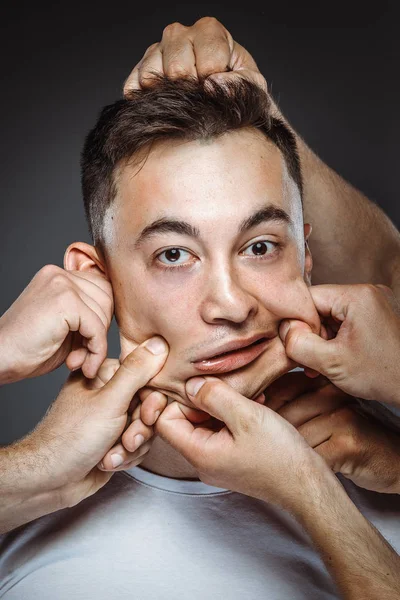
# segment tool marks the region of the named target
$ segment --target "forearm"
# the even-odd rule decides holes
[[[345,600],[391,600],[400,596],[400,557],[381,535],[364,517],[350,499],[338,480],[329,472],[329,477],[323,474],[307,504],[306,509],[301,509],[297,515],[298,519],[310,536]]]
[[[380,208],[321,161],[302,139],[297,136],[304,177],[304,205],[305,221],[313,224],[313,232],[309,242],[314,260],[313,283],[381,283],[391,287],[400,300],[400,234],[393,224]]]
[[[296,132],[275,105],[276,114],[282,118],[297,138],[304,182],[303,204],[305,222],[311,223],[313,228],[309,243],[313,258],[313,284],[334,283],[363,283],[384,284],[391,287],[400,302],[400,233],[384,212],[361,192],[347,182],[328,166],[313,152]]]
[[[10,347],[10,341],[9,336],[4,333],[2,326],[2,321],[0,317],[0,386],[17,381],[18,379],[13,363],[12,359],[13,355],[13,351]]]
[[[44,483],[48,478],[48,474],[45,474],[45,456],[41,462],[33,453],[29,453],[27,443],[23,441],[0,449],[0,534],[4,533],[46,514],[53,512],[62,508],[62,497],[57,489],[49,489]]]

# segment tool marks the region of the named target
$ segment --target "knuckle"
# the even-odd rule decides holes
[[[206,16],[201,18],[195,23],[195,26],[218,27],[224,29],[223,25],[214,17],[208,16]]]
[[[156,43],[151,44],[147,49],[145,56],[147,56],[150,54],[151,54],[159,48],[159,42],[154,42]]]
[[[379,293],[379,290],[375,285],[371,284],[362,284],[362,288],[361,291],[362,297],[366,299],[364,300],[370,301],[375,299]]]
[[[187,75],[187,69],[180,63],[182,62],[177,59],[173,58],[173,59],[169,61],[168,65],[166,66],[165,71],[166,75],[171,78],[178,78],[183,77]]]
[[[128,369],[133,371],[137,370],[141,370],[145,368],[147,364],[146,358],[144,352],[137,351],[126,358],[123,362],[121,366]]]
[[[47,281],[49,279],[53,279],[57,276],[61,276],[62,270],[58,267],[52,264],[48,264],[44,266],[37,272],[36,277],[43,279]],[[65,278],[64,275],[63,278]]]
[[[165,27],[163,31],[163,39],[166,37],[176,35],[177,33],[181,33],[183,30],[187,29],[185,26],[178,22],[173,22]]]
[[[358,442],[355,437],[346,432],[344,432],[337,435],[336,440],[336,444],[338,455],[342,460],[350,456],[357,454],[358,448]]]
[[[207,410],[208,407],[209,409],[215,402],[219,402],[217,400],[227,393],[222,382],[216,381],[206,381],[198,394],[203,407]]]

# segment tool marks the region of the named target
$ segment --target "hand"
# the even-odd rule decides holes
[[[86,377],[93,378],[106,357],[107,349],[107,334],[113,314],[113,295],[111,286],[105,277],[86,271],[66,271],[54,265],[47,265],[38,272],[23,292],[0,319],[0,383],[7,383],[45,374],[55,369],[65,362],[70,370],[81,369]]]
[[[282,321],[279,333],[285,345],[287,355],[293,360],[322,374],[338,387],[349,394],[369,400],[376,400],[400,405],[400,309],[390,289],[385,286],[361,285],[323,285],[311,287],[310,291],[316,307],[322,318],[330,339],[323,339],[313,333],[305,323],[298,321]]]
[[[383,493],[400,493],[400,437],[376,421],[363,416],[356,411],[353,398],[340,390],[323,377],[311,380],[300,372],[293,372],[285,375],[273,383],[266,391],[266,406],[275,411],[295,427],[308,443],[326,462],[335,473],[340,473],[360,487]]]
[[[161,42],[154,44],[148,48],[142,59],[135,67],[125,83],[124,88],[124,94],[127,98],[133,90],[148,87],[154,84],[155,78],[154,73],[165,75],[170,78],[189,77],[206,77],[210,75],[219,80],[228,80],[234,78],[241,77],[249,79],[267,91],[267,85],[254,60],[246,50],[232,39],[231,34],[214,18],[206,17],[199,20],[191,27],[186,27],[178,23],[168,25],[164,30]]]
[[[131,402],[128,412],[128,420],[119,442],[110,449],[97,466],[102,470],[122,470],[136,466],[142,462],[149,451],[153,441],[155,423],[167,404],[167,398],[163,393],[144,387],[138,393]],[[93,383],[96,388],[101,388],[107,383],[118,369],[120,365],[119,359],[106,359],[99,371],[96,379]]]
[[[106,384],[99,388],[99,382],[87,380],[80,371],[71,375],[62,389],[58,397],[35,430],[19,443],[19,454],[26,456],[30,463],[35,465],[34,471],[25,475],[25,487],[31,483],[32,489],[53,490],[63,499],[64,506],[72,506],[94,493],[110,479],[112,473],[102,471],[96,466],[123,433],[127,422],[128,410],[136,403],[131,401],[139,390],[145,386],[161,369],[167,357],[167,347],[162,338],[156,337],[141,344],[127,357]],[[136,456],[138,462],[148,449],[148,445],[144,444]],[[150,345],[154,342],[158,342],[158,348]],[[132,466],[132,458],[127,466]]]
[[[187,396],[199,410],[192,409],[178,402],[171,403],[160,416],[155,427],[156,433],[183,455],[196,469],[202,481],[211,485],[223,487],[276,504],[298,515],[307,509],[307,500],[322,480],[332,481],[333,476],[324,462],[310,447],[292,425],[273,411],[257,402],[249,400],[215,377],[189,379],[186,388]],[[196,394],[196,385],[204,384]]]

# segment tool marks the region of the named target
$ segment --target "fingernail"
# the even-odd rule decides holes
[[[155,423],[160,415],[160,411],[158,411],[160,410],[156,411],[155,416],[155,421],[154,421]]]
[[[160,355],[166,352],[168,348],[166,343],[163,339],[163,338],[157,336],[152,338],[151,338],[145,342],[143,344],[145,348],[155,355]]]
[[[141,434],[139,434],[134,437],[134,449],[136,450],[144,441],[144,436]]]
[[[124,461],[124,460],[121,455],[117,454],[112,454],[110,458],[111,458],[111,460],[113,468],[115,468],[121,465]]]
[[[290,328],[290,321],[282,321],[282,322],[279,328],[279,335],[284,343],[288,332]]]
[[[191,378],[186,384],[186,390],[188,394],[188,395],[195,396],[201,388],[206,382],[207,381],[203,378]]]
[[[103,470],[105,467],[103,461],[101,461],[100,465]]]

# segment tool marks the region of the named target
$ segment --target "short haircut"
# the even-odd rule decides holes
[[[244,128],[254,128],[264,133],[281,151],[290,175],[296,184],[302,197],[303,185],[299,158],[295,136],[281,119],[274,116],[271,102],[267,94],[255,84],[241,78],[221,83],[211,79],[183,78],[175,81],[160,75],[152,87],[131,92],[128,98],[120,100],[104,108],[95,126],[87,135],[81,157],[82,186],[84,205],[90,233],[94,243],[101,246],[103,242],[103,224],[106,211],[113,201],[117,192],[115,180],[116,168],[125,161],[135,158],[136,154],[146,148],[150,151],[152,144],[164,140],[177,140],[188,141],[213,139],[226,133]]]

